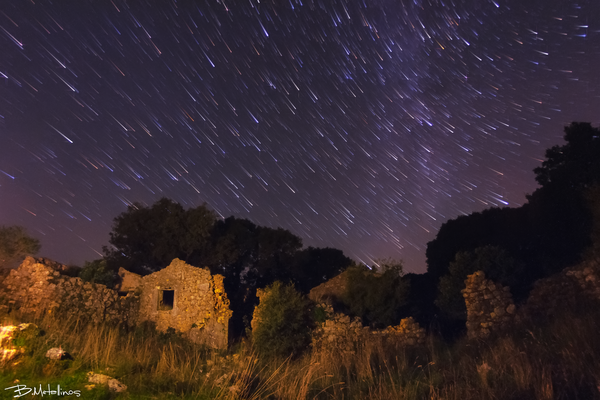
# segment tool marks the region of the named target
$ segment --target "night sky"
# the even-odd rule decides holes
[[[78,264],[98,258],[108,241],[113,218],[134,201],[149,205],[166,196],[189,208],[205,203],[219,215],[247,218],[259,225],[286,228],[303,239],[304,246],[335,247],[359,262],[388,257],[405,260],[406,271],[425,272],[425,247],[446,220],[490,207],[521,206],[536,187],[532,170],[541,163],[546,148],[563,142],[563,127],[573,121],[600,122],[600,5],[599,1],[533,0],[304,0],[90,1],[2,0],[0,10],[0,225],[22,225],[43,244],[40,254],[64,263]]]

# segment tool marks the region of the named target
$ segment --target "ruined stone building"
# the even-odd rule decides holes
[[[121,277],[121,283],[117,290],[124,292],[136,292],[139,296],[139,302],[138,321],[154,321],[158,329],[165,332],[169,327],[186,334],[192,341],[202,343],[214,348],[223,348],[227,347],[228,329],[228,323],[231,313],[228,300],[224,290],[222,275],[211,275],[208,269],[194,267],[176,258],[169,266],[157,272],[143,277],[121,269],[118,273]]]
[[[147,321],[155,322],[158,330],[165,331],[170,328],[182,333],[196,343],[201,343],[213,348],[227,348],[228,324],[231,313],[228,300],[223,288],[223,276],[211,275],[208,269],[193,267],[178,259],[162,270],[146,276],[140,276],[120,269],[121,282],[115,291],[103,285],[86,282],[77,277],[64,275],[65,267],[48,259],[27,257],[18,269],[12,270],[0,281],[0,308],[7,310],[17,310],[38,318],[51,313],[64,318],[72,318],[91,323],[111,323],[132,326]]]

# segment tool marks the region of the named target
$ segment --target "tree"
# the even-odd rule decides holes
[[[342,302],[350,313],[361,318],[365,324],[378,328],[384,327],[397,323],[400,319],[400,310],[406,303],[406,299],[409,293],[408,281],[402,280],[402,265],[398,263],[391,263],[385,265],[382,269],[374,271],[363,265],[350,267],[347,271],[347,284],[345,292],[342,296]]]
[[[122,267],[128,270],[142,274],[146,274],[157,271],[167,266],[175,258],[179,258],[193,265],[201,265],[206,257],[210,247],[210,239],[211,231],[216,220],[216,215],[203,204],[195,209],[186,210],[179,204],[163,197],[149,208],[136,203],[128,207],[127,211],[115,218],[109,242],[113,248],[104,248],[109,268],[115,270]]]
[[[428,272],[434,279],[438,280],[447,273],[450,264],[458,252],[468,252],[487,245],[499,246],[521,257],[531,253],[531,243],[532,238],[531,231],[529,207],[528,205],[518,208],[492,208],[446,221],[440,228],[435,239],[428,243],[426,251]]]
[[[297,252],[302,246],[302,240],[290,232],[280,228],[276,229],[258,226],[247,219],[229,217],[224,220],[217,221],[212,232],[212,239],[213,247],[207,263],[213,273],[219,273],[225,275],[225,288],[228,294],[234,313],[230,322],[230,331],[236,334],[241,334],[244,330],[244,318],[249,319],[256,302],[255,289],[264,287],[278,280],[286,282],[292,281],[289,268]]]
[[[6,267],[26,256],[35,254],[40,250],[41,246],[38,240],[28,235],[24,227],[18,226],[0,226],[0,267]]]
[[[277,281],[264,289],[259,289],[257,295],[260,300],[254,311],[252,321],[252,341],[259,354],[268,357],[280,357],[297,356],[310,344],[311,336],[311,329],[314,324],[312,317],[311,302],[301,294],[291,285],[285,285]]]
[[[489,279],[506,286],[519,290],[519,285],[522,281],[521,277],[524,272],[524,266],[513,258],[502,248],[495,246],[484,246],[468,252],[458,252],[455,259],[450,265],[448,273],[440,279],[438,289],[438,296],[435,303],[448,318],[466,320],[466,307],[461,291],[464,287],[467,276],[477,271],[483,271]]]
[[[572,190],[578,190],[600,182],[600,129],[592,127],[590,123],[573,122],[564,129],[565,133],[564,138],[567,143],[561,146],[554,146],[546,151],[546,158],[541,167],[534,169],[536,176],[536,181],[543,187],[554,185],[559,185]]]
[[[522,277],[529,283],[559,271],[566,266],[579,260],[584,249],[589,246],[592,226],[592,216],[585,192],[594,185],[600,183],[600,129],[591,127],[589,123],[574,123],[565,128],[565,145],[552,147],[546,151],[546,159],[540,167],[534,169],[536,180],[542,186],[527,197],[528,203],[518,208],[494,208],[449,220],[443,224],[434,240],[428,243],[426,252],[428,271],[436,280],[447,274],[450,263],[457,252],[474,250],[478,247],[489,245],[500,246],[527,265],[527,273]]]
[[[289,265],[291,279],[297,288],[304,293],[308,293],[313,288],[337,275],[347,268],[352,264],[352,260],[344,255],[341,250],[330,248],[316,248],[310,247],[296,252]]]

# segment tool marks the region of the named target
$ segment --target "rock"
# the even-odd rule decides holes
[[[88,382],[92,383],[101,384],[107,384],[109,380],[114,379],[109,376],[101,374],[97,374],[92,372],[88,372],[87,377],[88,375]]]
[[[127,390],[127,386],[123,384],[119,381],[116,379],[112,379],[108,380],[108,386],[111,391],[119,393]]]
[[[46,353],[46,357],[55,360],[59,360],[72,359],[71,355],[62,349],[62,347],[58,347],[60,348],[53,348],[49,349]]]

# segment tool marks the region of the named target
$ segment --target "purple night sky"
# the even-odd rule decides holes
[[[303,239],[305,245],[339,248],[356,261],[370,263],[374,258],[392,257],[405,260],[406,271],[425,272],[425,247],[446,220],[490,207],[519,206],[536,187],[532,170],[539,165],[547,147],[562,143],[563,127],[573,121],[600,122],[600,5],[599,1],[527,0],[251,0],[73,1],[23,0],[4,2],[0,12],[0,225],[22,225],[43,244],[40,254],[67,264],[100,258],[102,245],[106,245],[113,218],[133,202],[150,203],[167,196],[187,208],[206,203],[222,217],[234,215],[261,225],[286,228]]]

